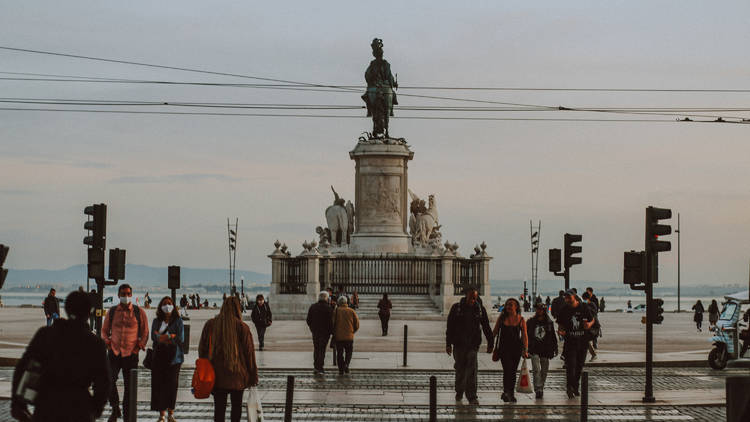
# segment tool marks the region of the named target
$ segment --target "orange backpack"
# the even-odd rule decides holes
[[[206,358],[198,358],[196,361],[196,365],[192,380],[192,389],[195,399],[205,399],[209,397],[214,387],[215,381],[215,372],[210,360]],[[209,359],[212,355],[212,348],[211,337],[209,337]]]

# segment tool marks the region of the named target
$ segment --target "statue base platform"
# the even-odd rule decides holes
[[[352,253],[410,253],[411,237],[405,234],[389,233],[356,233],[351,236],[351,242],[349,246],[348,251]]]

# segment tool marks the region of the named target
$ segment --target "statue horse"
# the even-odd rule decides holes
[[[349,225],[349,220],[347,211],[345,207],[340,205],[331,205],[325,210],[325,214],[331,238],[331,243],[339,246],[343,243],[348,243]]]
[[[418,215],[412,220],[410,217],[410,228],[413,227],[414,233],[414,239],[419,243],[423,245],[428,245],[433,229],[438,225],[438,213],[435,201],[433,195],[429,195],[429,208],[427,208],[426,212]]]

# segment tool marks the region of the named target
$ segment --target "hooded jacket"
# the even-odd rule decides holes
[[[545,312],[543,320],[538,319],[536,315],[526,320],[527,331],[528,335],[528,353],[531,355],[537,355],[541,357],[550,359],[557,355],[558,350],[557,337],[553,322]]]
[[[77,320],[57,319],[52,326],[40,328],[34,336],[16,367],[13,376],[12,391],[16,391],[22,375],[29,361],[34,360],[41,364],[42,370],[41,388],[38,393],[32,421],[56,422],[68,422],[93,421],[101,415],[111,387],[110,372],[106,354],[106,347],[102,340],[90,332],[86,322]],[[14,406],[18,406],[17,398],[13,398]],[[93,386],[93,396],[88,390]]]
[[[481,299],[478,298],[473,306],[469,306],[466,302],[465,296],[457,303],[452,306],[448,315],[446,335],[446,345],[451,345],[462,348],[466,347],[477,349],[481,344],[483,331],[488,344],[492,344],[493,336],[486,310],[482,304]]]

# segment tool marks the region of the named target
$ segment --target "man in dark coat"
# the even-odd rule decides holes
[[[48,327],[52,325],[54,321],[60,317],[59,299],[56,298],[56,290],[52,288],[43,303],[44,313],[45,313],[47,325]]]
[[[255,325],[258,336],[259,347],[259,351],[264,350],[264,338],[266,329],[272,324],[272,314],[269,306],[261,293],[256,296],[256,303],[251,313],[251,319]]]
[[[485,336],[488,344],[487,353],[491,353],[493,348],[493,336],[486,310],[478,296],[477,289],[469,288],[466,293],[465,297],[451,307],[447,321],[446,342],[446,353],[454,356],[456,401],[460,401],[465,394],[471,405],[478,405],[477,390],[477,373],[478,367],[477,356],[479,347],[482,341],[482,331]]]
[[[105,345],[102,340],[90,332],[87,321],[91,307],[90,299],[88,293],[75,291],[69,294],[65,302],[65,310],[69,319],[59,319],[50,327],[40,328],[32,339],[14,371],[12,383],[13,397],[11,407],[11,415],[17,419],[50,422],[66,422],[93,421],[101,415],[111,387],[111,383]],[[36,399],[33,417],[29,415],[26,405],[15,393],[28,365],[32,361],[39,362],[42,374]],[[88,390],[92,386],[93,396]]]
[[[329,294],[326,290],[319,293],[319,301],[309,307],[306,322],[312,333],[314,348],[314,368],[315,374],[324,374],[324,362],[326,350],[330,336],[333,332],[333,323],[332,318],[333,310],[328,302],[329,298]]]
[[[564,291],[560,289],[559,296],[552,300],[551,307],[550,311],[553,319],[558,320],[560,310],[565,306]]]

